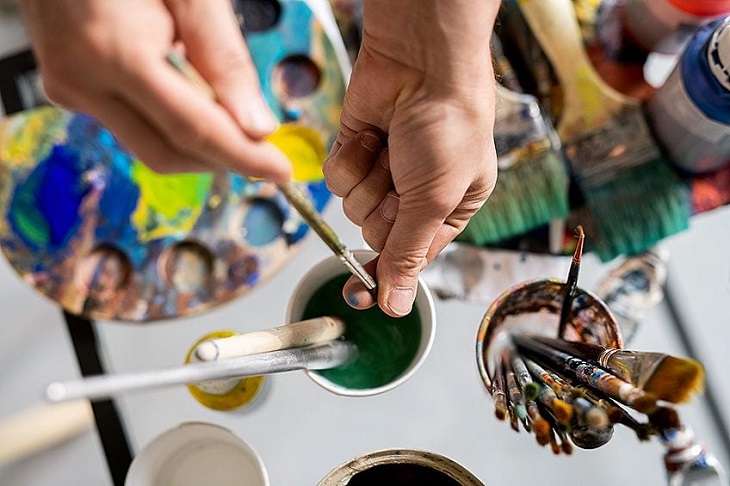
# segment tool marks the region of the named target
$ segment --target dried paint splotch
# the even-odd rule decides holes
[[[7,259],[26,282],[70,311],[91,317],[139,322],[167,318],[199,312],[239,296],[274,274],[296,249],[309,228],[271,183],[250,181],[234,173],[160,175],[153,172],[121,146],[110,132],[90,117],[51,107],[43,107],[9,117],[0,124],[0,244]],[[281,21],[269,31],[252,33],[247,39],[264,88],[264,94],[281,121],[305,127],[329,148],[338,130],[338,119],[345,87],[342,71],[329,39],[305,3],[299,0],[284,1]],[[285,58],[297,55],[309,57],[320,70],[317,88],[306,96],[289,99],[272,91],[272,70]],[[291,156],[299,184],[320,212],[331,197],[309,151],[305,157]],[[302,147],[293,147],[290,153],[302,152]]]

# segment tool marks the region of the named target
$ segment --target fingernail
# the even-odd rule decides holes
[[[387,221],[391,223],[395,222],[398,210],[399,204],[399,198],[389,193],[381,206],[381,216]]]
[[[271,112],[267,106],[262,104],[252,109],[250,116],[251,123],[254,129],[260,132],[272,133],[277,130],[279,125],[278,121]]]
[[[404,316],[410,313],[414,299],[414,291],[412,288],[396,287],[390,293],[387,301],[387,305],[392,312],[400,316]]]
[[[364,132],[361,136],[360,142],[363,147],[372,152],[377,151],[380,147],[380,141],[378,137],[374,134],[370,132]]]

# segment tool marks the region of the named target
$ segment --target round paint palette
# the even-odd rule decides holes
[[[248,180],[240,175],[226,172],[172,175],[157,175],[122,147],[111,133],[90,117],[52,107],[44,107],[11,116],[0,124],[0,245],[10,264],[25,281],[70,312],[88,317],[138,322],[166,319],[200,312],[244,294],[274,274],[296,250],[309,228],[272,183]],[[326,31],[307,4],[300,0],[282,0],[275,22],[267,22],[264,28],[247,31],[247,43],[258,72],[265,98],[283,126],[271,139],[293,161],[295,180],[320,212],[330,198],[320,167],[339,129],[339,114],[345,89],[342,61]]]

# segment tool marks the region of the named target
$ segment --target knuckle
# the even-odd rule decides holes
[[[398,275],[410,277],[417,277],[424,266],[426,253],[428,249],[423,249],[423,251],[402,253],[397,254],[391,251],[385,251],[381,258],[381,259],[385,259],[390,263],[391,267]]]

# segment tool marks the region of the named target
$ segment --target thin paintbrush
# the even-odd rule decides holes
[[[512,338],[519,350],[547,367],[553,367],[587,385],[597,389],[611,397],[635,409],[640,412],[649,414],[657,409],[657,397],[582,359],[556,349],[538,340],[528,336],[513,335]]]
[[[539,407],[536,401],[532,400],[526,400],[526,410],[531,423],[532,429],[539,445],[544,446],[549,443],[550,425],[544,417],[540,414]]]
[[[550,411],[559,423],[568,425],[573,415],[573,408],[566,402],[557,397],[554,391],[548,386],[543,383],[540,387],[537,399],[537,402]]]
[[[537,398],[539,391],[539,384],[534,382],[523,359],[516,350],[510,349],[509,354],[512,367],[519,385],[526,400],[534,400]]]
[[[491,392],[495,408],[495,414],[498,419],[504,421],[507,415],[507,391],[505,381],[503,368],[501,360],[497,360],[495,364],[495,371],[492,377]]]
[[[687,228],[690,215],[689,192],[663,159],[644,117],[640,104],[609,87],[598,75],[585,51],[571,0],[517,0],[529,26],[550,60],[562,88],[563,108],[556,128],[576,180],[582,192],[596,228],[591,243],[602,260],[607,261],[621,254],[639,253],[666,237]]]
[[[522,357],[529,371],[534,377],[553,389],[556,394],[567,392],[570,385],[561,378],[555,376],[551,373],[529,358]]]
[[[565,332],[569,316],[576,293],[579,272],[582,258],[585,236],[582,226],[578,225],[576,229],[578,239],[571,263],[563,297],[560,316],[558,332],[558,337],[562,338]]]
[[[287,200],[299,213],[325,244],[336,254],[352,274],[356,276],[373,294],[376,290],[376,282],[357,260],[331,227],[321,216],[311,202],[302,192],[294,182],[290,181],[276,185]],[[166,55],[168,63],[200,90],[211,98],[215,99],[215,93],[205,80],[180,52],[173,50]]]
[[[696,393],[702,390],[704,381],[704,373],[702,365],[697,361],[687,358],[681,358],[661,353],[616,349],[593,344],[568,341],[538,336],[532,338],[551,347],[580,358],[606,369],[622,379],[647,392],[651,393],[660,399],[675,403],[686,402]]]
[[[505,372],[506,383],[509,395],[509,400],[514,410],[517,417],[522,422],[526,421],[527,414],[525,406],[525,400],[511,365],[509,353],[506,349],[502,355],[502,362]],[[514,429],[516,424],[512,424]]]

